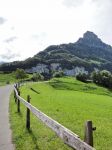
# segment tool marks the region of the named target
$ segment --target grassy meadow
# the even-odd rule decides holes
[[[0,86],[8,84],[12,84],[19,81],[19,79],[18,81],[15,77],[15,73],[14,72],[10,73],[4,73],[0,72]],[[28,78],[29,78],[33,75],[28,74]]]
[[[0,73],[0,86],[3,85],[16,82],[15,76],[14,73]]]
[[[75,133],[79,135],[82,140],[84,139],[84,127],[85,121],[89,120],[93,121],[94,126],[96,126],[96,130],[94,133],[94,147],[98,150],[112,150],[112,128],[111,130],[112,123],[112,92],[102,87],[99,87],[94,84],[90,83],[83,83],[74,79],[75,78],[66,77],[65,78],[53,79],[48,82],[31,84],[31,83],[25,85],[20,88],[22,98],[23,97],[25,100],[28,94],[31,96],[31,104],[33,105],[63,125],[71,130]],[[12,94],[10,104],[10,113],[11,127],[13,131],[13,140],[16,145],[16,150],[26,150],[24,149],[31,150],[70,150],[71,148],[64,144],[63,144],[62,140],[57,137],[55,133],[38,120],[35,116],[31,114],[31,130],[29,133],[25,128],[25,123],[26,109],[21,103],[21,112],[18,116],[17,112],[17,108]],[[31,88],[32,88],[38,92],[34,92]]]

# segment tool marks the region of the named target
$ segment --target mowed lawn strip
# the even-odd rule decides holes
[[[97,86],[93,84],[87,84],[77,81],[72,78],[64,78],[60,79],[54,79],[47,83],[28,84],[21,87],[21,95],[25,100],[28,94],[31,96],[31,104],[38,108],[43,112],[57,121],[77,134],[84,140],[84,124],[86,120],[92,120],[97,129],[94,133],[94,147],[99,150],[111,150],[112,145],[111,140],[112,142],[112,133],[111,129],[112,121],[112,101],[111,92],[104,88]],[[36,143],[39,149],[50,149],[54,150],[57,149],[62,150],[71,149],[62,143],[63,142],[56,136],[54,132],[49,129],[41,123],[31,114],[31,127],[32,131],[30,134],[26,131],[25,126],[25,114],[26,108],[21,104],[21,114],[17,116],[16,109],[17,109],[14,103],[13,99],[11,102],[11,107],[15,110],[10,112],[12,113],[11,118],[13,133],[15,137],[14,139],[16,143],[19,148],[23,146],[23,150],[25,147],[25,143],[23,139],[27,136],[27,138],[25,141],[32,144],[34,141],[34,148]],[[24,142],[20,144],[17,143],[16,136],[18,137],[18,131],[22,137],[20,141]],[[30,141],[31,134],[35,135],[35,140]],[[19,130],[15,129],[15,125],[21,126]],[[38,92],[33,92],[32,88],[36,91]],[[42,144],[44,140],[44,145]]]

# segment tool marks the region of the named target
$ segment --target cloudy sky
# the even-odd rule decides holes
[[[45,49],[48,46],[54,44],[59,44],[63,43],[76,42],[78,38],[83,36],[83,33],[87,31],[87,30],[92,31],[96,34],[105,42],[112,45],[112,12],[111,14],[112,6],[112,0],[0,0],[0,61],[5,61],[22,60],[28,57],[31,57],[36,54],[40,51]]]

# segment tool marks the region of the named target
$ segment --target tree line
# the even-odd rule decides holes
[[[80,73],[76,76],[76,79],[81,81],[84,82],[89,82],[89,81],[93,82],[98,85],[111,89],[112,87],[112,76],[111,72],[106,70],[101,70],[103,71],[94,71],[90,74]]]
[[[103,71],[94,71],[90,74],[82,73],[78,73],[80,74],[76,75],[76,79],[86,83],[89,82],[93,82],[98,85],[111,89],[112,89],[112,76],[111,72],[110,72],[106,70],[101,70]],[[28,80],[27,77],[28,79],[28,74],[26,74],[26,72],[22,69],[16,69],[15,74],[16,79],[23,81],[22,80],[38,81],[43,81],[45,78],[43,74],[37,73],[33,73],[31,77]],[[64,76],[64,72],[62,71],[56,71],[52,72],[52,73],[50,78],[55,77],[60,78],[58,77],[62,77]]]

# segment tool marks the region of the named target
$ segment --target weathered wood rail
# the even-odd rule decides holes
[[[74,149],[79,150],[94,150],[96,149],[89,145],[89,142],[87,142],[87,143],[81,140],[78,135],[77,135],[59,123],[48,116],[42,112],[32,105],[30,103],[30,98],[28,95],[28,102],[21,97],[20,96],[20,92],[18,92],[16,86],[14,86],[14,93],[15,101],[18,105],[18,112],[20,112],[20,103],[21,101],[27,108],[27,117],[26,126],[29,130],[30,126],[30,119],[29,121],[30,117],[30,112],[28,111],[30,111],[39,119],[50,128],[58,135],[56,136],[59,136],[64,142],[65,143]],[[86,141],[88,141],[88,134],[86,138]],[[19,100],[20,102],[18,102]]]

